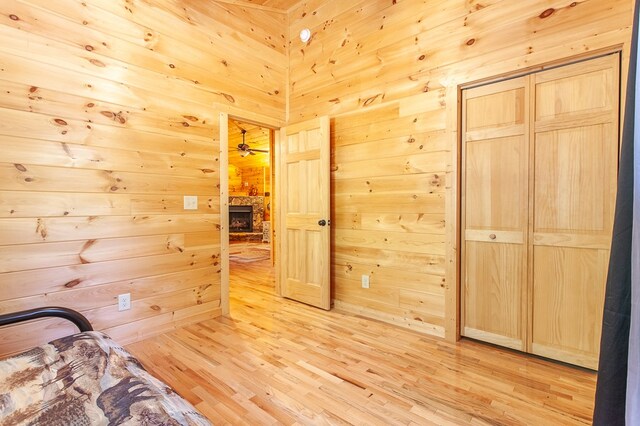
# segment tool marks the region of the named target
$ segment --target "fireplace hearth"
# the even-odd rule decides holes
[[[229,231],[238,233],[243,232],[253,232],[253,207],[250,205],[242,205],[238,206],[232,205],[229,208]]]

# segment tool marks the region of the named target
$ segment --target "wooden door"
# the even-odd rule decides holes
[[[523,77],[463,91],[462,140],[463,166],[462,227],[463,231],[462,278],[462,335],[520,350],[525,350],[526,288],[527,261],[528,147],[527,141],[528,127],[529,90]]]
[[[330,309],[330,162],[329,117],[321,117],[316,119],[288,126],[281,131],[279,159],[280,184],[279,193],[279,209],[280,225],[279,230],[280,256],[279,285],[282,296],[324,309]]]
[[[532,80],[535,97],[534,157],[532,164],[534,179],[532,239],[533,248],[532,341],[531,351],[536,354],[591,368],[597,368],[605,287],[611,239],[617,178],[619,77],[618,54],[604,57],[534,74]]]

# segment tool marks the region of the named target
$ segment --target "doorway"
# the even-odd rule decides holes
[[[227,118],[228,140],[227,152],[228,158],[228,232],[229,281],[232,297],[242,298],[242,291],[249,291],[253,288],[274,292],[275,258],[273,231],[273,209],[274,201],[273,192],[275,180],[274,169],[274,129],[263,125],[230,117]],[[243,283],[242,288],[233,286],[241,279]],[[251,282],[247,283],[247,277],[255,277]]]
[[[329,227],[330,223],[329,146],[329,118],[325,116],[293,124],[278,130],[273,126],[229,116],[225,113],[220,113],[220,169],[224,171],[220,176],[220,220],[221,250],[220,254],[221,308],[223,315],[228,315],[230,310],[230,272],[231,256],[229,206],[232,192],[244,197],[255,197],[260,190],[259,184],[252,183],[242,177],[238,180],[235,172],[233,155],[243,158],[269,153],[269,173],[263,168],[263,176],[269,176],[269,192],[264,187],[266,181],[262,181],[264,194],[270,193],[264,209],[268,210],[270,236],[267,236],[270,255],[269,272],[275,278],[270,281],[275,294],[324,309],[330,309],[330,248]],[[270,149],[258,148],[251,138],[248,127],[253,125],[261,130],[263,138],[268,134]],[[235,225],[250,228],[247,217],[257,218],[253,215],[238,219]],[[285,194],[287,198],[278,204],[279,194]],[[242,264],[244,273],[248,266]],[[241,247],[232,247],[236,251]]]

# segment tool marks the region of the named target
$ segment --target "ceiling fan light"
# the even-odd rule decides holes
[[[243,157],[243,158],[247,156],[252,152],[248,151],[244,151],[241,153],[241,157]]]

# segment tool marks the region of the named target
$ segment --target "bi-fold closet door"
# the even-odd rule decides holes
[[[617,170],[619,103],[619,55],[613,54],[598,58],[464,90],[462,117],[462,196],[461,211],[462,235],[461,272],[462,282],[461,333],[465,336],[591,368],[597,368],[603,305],[614,209]]]

